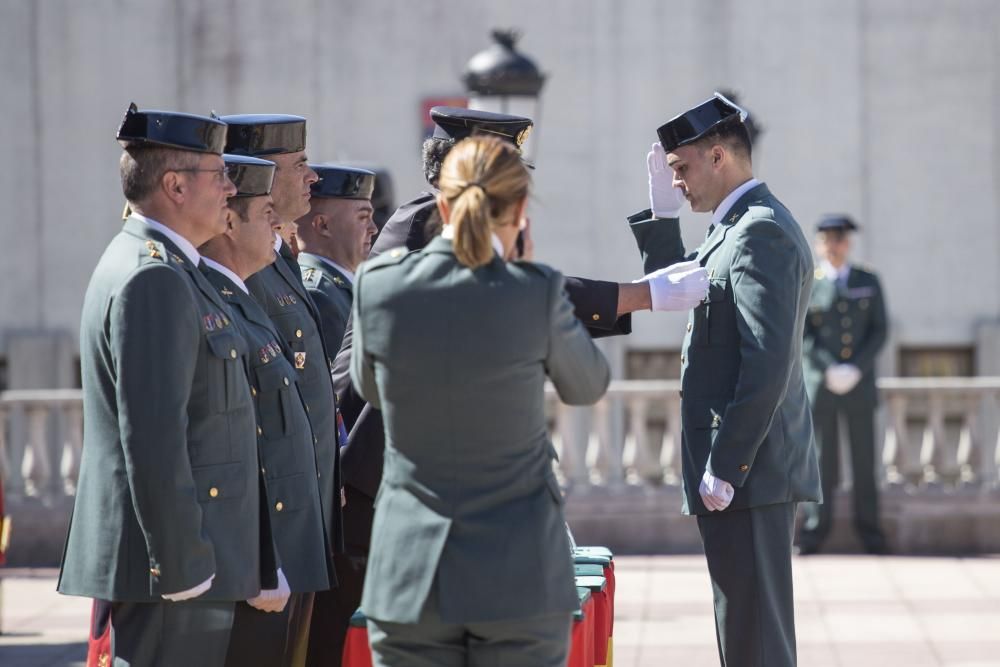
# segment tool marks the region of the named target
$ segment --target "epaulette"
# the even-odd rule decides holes
[[[173,253],[168,251],[163,243],[149,239],[144,242],[144,246],[140,252],[140,256],[146,261],[159,261],[165,263],[184,263],[183,259],[178,257]]]
[[[773,208],[768,206],[750,205],[747,210],[751,217],[751,219],[758,219],[775,220],[775,212]]]
[[[401,246],[386,251],[374,258],[367,260],[364,264],[366,271],[370,271],[381,267],[394,265],[401,262],[416,251],[409,251],[405,246]]]
[[[320,279],[320,272],[311,267],[302,271],[302,279],[304,284],[312,287],[316,287]]]

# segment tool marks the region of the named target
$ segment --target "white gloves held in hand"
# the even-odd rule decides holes
[[[178,602],[192,599],[197,597],[209,590],[215,577],[214,573],[207,580],[190,589],[170,594],[162,594],[162,598],[169,601]]]
[[[649,187],[650,207],[655,217],[662,218],[676,218],[686,201],[683,191],[673,185],[674,170],[667,165],[666,153],[660,143],[656,141],[647,156],[647,164],[649,179]]]
[[[835,364],[828,367],[825,372],[825,386],[831,392],[838,395],[846,394],[853,390],[860,380],[862,376],[862,372],[855,366],[851,364]]]
[[[681,262],[653,272],[634,282],[648,282],[651,299],[651,310],[656,311],[685,311],[694,308],[707,297],[709,287],[708,272],[696,261]]]
[[[277,570],[278,586],[276,589],[267,589],[263,590],[255,597],[246,601],[249,605],[259,610],[266,612],[281,612],[285,607],[288,601],[290,594],[290,588],[284,574],[280,568]]]
[[[726,509],[732,501],[734,494],[734,488],[731,484],[712,475],[706,469],[699,487],[699,492],[705,506],[711,511],[721,511]]]

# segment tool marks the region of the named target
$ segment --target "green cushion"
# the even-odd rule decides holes
[[[350,620],[350,626],[355,627],[365,627],[367,623],[367,619],[363,612],[359,609],[355,611]]]
[[[604,570],[602,564],[589,564],[577,563],[574,568],[576,576],[604,576]]]
[[[579,602],[579,607],[573,614],[574,621],[579,621],[583,620],[585,616],[583,611],[583,607],[590,598],[591,596],[591,592],[589,588],[577,586],[577,590]]]
[[[576,584],[578,588],[583,587],[588,589],[593,592],[604,591],[607,584],[606,579],[602,576],[576,576]]]
[[[610,565],[612,559],[608,557],[583,555],[578,554],[574,556],[574,564],[589,564],[600,565],[602,568]]]
[[[613,553],[607,547],[599,546],[578,546],[575,551],[575,555],[592,556],[601,556],[606,557],[609,559],[613,559]]]

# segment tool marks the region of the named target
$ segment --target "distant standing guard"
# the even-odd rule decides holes
[[[808,555],[819,551],[831,528],[835,493],[839,483],[839,420],[842,416],[847,427],[851,457],[854,525],[866,553],[886,554],[887,544],[879,523],[878,494],[875,477],[875,438],[874,415],[878,399],[875,382],[875,361],[886,340],[888,330],[885,304],[879,280],[875,274],[849,262],[851,234],[858,228],[848,216],[828,214],[818,223],[815,249],[820,262],[816,272],[804,334],[804,366],[807,389],[811,398],[817,445],[819,449],[824,504],[805,506],[806,519],[799,540],[799,554]]]
[[[373,217],[374,209],[371,201],[376,177],[374,172],[352,167],[312,164],[311,168],[318,174],[319,180],[311,186],[310,212],[296,221],[297,237],[299,249],[298,262],[302,272],[303,281],[318,308],[327,349],[334,352],[340,348],[351,310],[354,276],[360,263],[368,257],[373,239],[378,230]]]
[[[84,299],[80,338],[84,420],[83,448],[78,487],[58,584],[60,593],[110,600],[112,665],[172,665],[220,667],[225,659],[236,601],[251,599],[275,581],[274,569],[264,567],[260,554],[274,548],[262,530],[255,420],[250,388],[244,370],[248,346],[226,303],[198,269],[201,258],[196,248],[225,230],[226,201],[235,192],[221,156],[227,125],[215,119],[171,112],[142,110],[131,104],[116,136],[124,148],[120,168],[123,190],[132,212],[99,261]]]

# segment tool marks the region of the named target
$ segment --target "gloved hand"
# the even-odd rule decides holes
[[[676,218],[686,201],[682,189],[673,186],[674,170],[668,166],[664,149],[660,143],[656,141],[647,156],[647,166],[649,178],[649,187],[650,207],[655,217],[660,218]]]
[[[712,475],[706,469],[699,487],[699,492],[705,506],[711,511],[721,511],[727,508],[733,499],[734,493],[734,489],[731,484]]]
[[[280,567],[277,571],[278,585],[277,589],[267,589],[263,590],[255,597],[246,601],[249,605],[259,610],[266,612],[281,612],[285,607],[288,601],[290,594],[290,589],[287,581]]]
[[[708,273],[696,260],[681,262],[653,272],[634,282],[649,282],[652,311],[684,311],[692,309],[707,297],[709,286]]]
[[[846,394],[853,390],[860,380],[862,376],[862,372],[855,366],[851,364],[836,364],[828,367],[825,372],[825,386],[831,392],[838,395]]]
[[[216,574],[212,574],[207,580],[196,586],[190,589],[170,594],[162,594],[161,597],[167,600],[177,602],[192,599],[197,597],[209,590]]]

